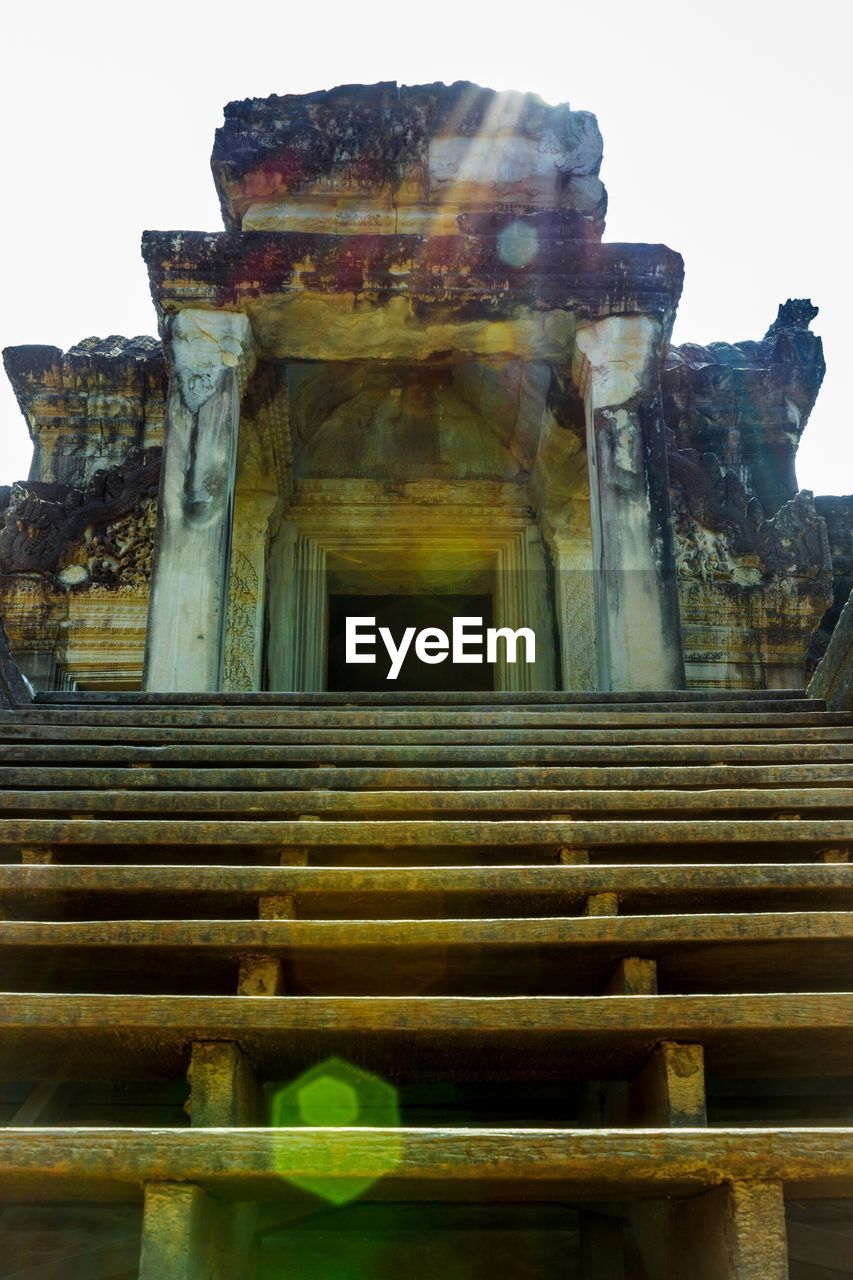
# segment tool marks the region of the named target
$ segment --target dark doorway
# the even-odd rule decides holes
[[[395,680],[387,679],[390,662],[384,645],[378,634],[379,627],[388,627],[398,645],[406,629],[413,626],[419,631],[427,627],[439,628],[452,638],[453,617],[481,617],[483,630],[492,626],[492,597],[488,595],[330,595],[329,600],[329,623],[328,690],[345,692],[368,691],[491,691],[494,687],[494,667],[484,662],[480,664],[452,663],[450,652],[441,664],[425,664],[417,658],[412,641],[399,675]],[[376,664],[347,664],[345,660],[345,635],[346,617],[366,617],[376,618],[377,643],[374,647]]]

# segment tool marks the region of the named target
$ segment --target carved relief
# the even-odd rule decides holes
[[[740,578],[742,585],[755,584],[775,574],[814,579],[830,571],[830,557],[824,521],[817,515],[811,495],[802,491],[782,507],[770,520],[766,519],[761,503],[747,492],[739,478],[732,471],[724,471],[715,454],[670,448],[668,456],[678,572],[707,580],[717,578]]]
[[[150,574],[161,452],[160,448],[131,451],[121,466],[96,473],[85,489],[65,485],[24,482],[14,485],[9,493],[0,531],[0,572],[56,574],[65,585],[83,585],[90,582],[113,587],[146,581]]]
[[[256,661],[259,579],[257,571],[248,555],[238,546],[232,550],[229,585],[228,611],[223,660],[223,689],[235,691],[250,691],[256,688]]]
[[[94,587],[146,589],[151,575],[154,538],[156,530],[157,510],[156,498],[148,497],[133,512],[101,528],[89,525],[84,532],[81,553]],[[63,578],[67,572],[67,568],[58,575]],[[81,563],[76,556],[73,563]]]

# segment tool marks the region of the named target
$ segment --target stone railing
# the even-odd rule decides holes
[[[853,592],[842,611],[831,637],[828,648],[816,669],[807,690],[811,697],[825,698],[828,709],[838,711],[853,710]]]

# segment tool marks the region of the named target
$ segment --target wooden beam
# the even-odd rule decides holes
[[[0,722],[0,740],[9,746],[63,743],[85,749],[88,744],[120,743],[139,746],[214,745],[312,746],[333,749],[349,744],[382,748],[477,746],[598,746],[602,747],[746,745],[820,743],[850,743],[853,732],[849,715],[718,718],[722,723],[702,724],[702,717],[684,716],[679,724],[659,724],[646,720],[636,726],[606,727],[610,722],[561,724],[554,715],[526,717],[522,714],[490,723],[468,724],[463,716],[443,721],[434,717],[413,718],[397,726],[386,723],[384,715],[374,724],[315,725],[307,715],[285,725],[224,722],[215,726],[194,725],[191,720],[182,725],[65,725]]]
[[[406,914],[419,908],[418,897],[471,898],[472,905],[515,897],[541,899],[544,913],[579,906],[588,895],[613,892],[625,903],[660,904],[670,910],[680,897],[690,898],[695,908],[732,910],[732,902],[747,901],[757,910],[802,909],[802,903],[834,909],[853,908],[853,874],[846,862],[817,863],[590,865],[581,859],[582,851],[573,849],[560,856],[560,864],[381,867],[304,866],[308,854],[302,850],[302,866],[179,866],[100,864],[56,864],[48,868],[0,863],[0,893],[6,903],[27,903],[37,912],[41,897],[69,894],[126,899],[127,895],[185,897],[186,915],[200,917],[204,912],[194,904],[221,896],[241,899],[249,916],[259,896],[296,896],[317,912],[327,897],[343,899],[352,904],[359,900],[368,915],[383,901],[406,900]],[[282,858],[299,858],[300,851],[284,851]]]
[[[529,1057],[512,1055],[528,1078],[540,1069],[596,1080],[603,1064],[626,1079],[639,1073],[655,1045],[665,1040],[703,1044],[709,1070],[725,1076],[750,1071],[783,1076],[843,1073],[853,1053],[853,993],[679,996],[631,993],[652,983],[650,974],[644,983],[629,977],[624,995],[514,998],[425,996],[287,996],[282,998],[9,993],[0,999],[0,1069],[7,1080],[36,1069],[62,1046],[80,1080],[105,1075],[139,1078],[139,1073],[178,1077],[186,1070],[188,1047],[193,1041],[233,1041],[240,1044],[269,1080],[336,1050],[376,1069],[387,1061],[400,1065],[402,1044],[419,1046],[412,1068],[421,1076],[446,1069],[448,1054],[464,1047],[467,1070],[493,1078],[509,1069],[500,1046],[529,1047]]]
[[[853,787],[828,786],[780,788],[733,787],[701,790],[642,789],[525,789],[468,790],[464,788],[392,790],[234,790],[218,792],[176,786],[167,790],[64,789],[6,790],[0,796],[0,812],[7,816],[40,814],[116,816],[150,814],[162,816],[295,816],[305,813],[339,819],[386,817],[390,814],[415,817],[474,813],[564,817],[570,814],[693,813],[725,817],[733,811],[760,816],[771,813],[776,820],[784,816],[776,810],[822,811],[853,809]]]
[[[514,1199],[568,1202],[692,1196],[726,1183],[785,1183],[786,1194],[801,1199],[853,1195],[853,1131],[849,1128],[797,1128],[783,1129],[642,1130],[418,1129],[194,1129],[154,1130],[97,1128],[0,1130],[0,1193],[17,1202],[126,1198],[155,1167],[162,1182],[196,1183],[211,1195],[234,1201],[286,1198],[288,1178],[340,1177],[372,1182],[365,1198],[444,1198],[486,1202]]]
[[[44,948],[140,947],[186,949],[202,952],[276,954],[305,950],[454,946],[463,948],[543,946],[568,949],[629,947],[640,945],[666,953],[675,945],[738,944],[754,948],[759,944],[804,945],[815,955],[821,942],[848,942],[853,936],[853,912],[812,912],[791,912],[625,916],[405,919],[317,919],[205,920],[5,921],[0,936],[0,948],[38,950]]]
[[[570,745],[528,745],[514,743],[511,738],[490,746],[458,744],[410,746],[341,744],[270,745],[213,743],[134,744],[17,741],[14,752],[17,765],[99,767],[150,766],[155,754],[157,767],[174,764],[180,767],[208,766],[253,768],[295,766],[350,767],[354,766],[418,768],[436,766],[467,768],[478,766],[508,767],[551,766],[623,767],[650,766],[791,765],[792,755],[800,765],[853,763],[853,743],[811,741],[806,731],[798,743],[785,742],[681,744],[669,742],[653,745],[597,745],[593,742]]]
[[[745,820],[646,821],[614,820],[590,821],[540,820],[469,821],[461,820],[266,821],[160,820],[4,818],[0,822],[0,846],[44,847],[119,845],[127,847],[155,845],[240,847],[275,844],[303,848],[354,846],[379,848],[547,848],[555,853],[562,848],[667,845],[737,844],[766,843],[783,846],[838,843],[841,847],[853,842],[853,824],[845,820]]]
[[[693,790],[740,787],[775,788],[850,785],[850,770],[844,763],[779,763],[760,766],[746,762],[727,764],[596,765],[471,765],[459,761],[437,766],[283,766],[261,767],[244,765],[191,767],[181,760],[161,763],[147,760],[117,767],[114,762],[74,766],[40,764],[37,779],[42,788],[138,791],[150,789],[201,790],[210,797],[220,790],[256,791],[293,790],[315,795],[322,790],[476,790],[621,789],[651,791],[660,789]],[[33,767],[5,763],[0,766],[0,787],[29,789],[33,784]]]

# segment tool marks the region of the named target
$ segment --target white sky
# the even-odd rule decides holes
[[[842,0],[719,0],[713,5],[663,0],[514,0],[435,0],[423,5],[387,0],[167,3],[158,0],[18,0],[4,11],[0,73],[4,198],[2,202],[0,344],[47,343],[66,348],[87,335],[155,333],[155,320],[138,244],[142,229],[222,229],[208,159],[226,100],[384,80],[414,83],[468,79],[490,87],[526,90],[597,113],[606,144],[602,177],[610,194],[606,240],[664,242],[685,255],[687,275],[675,341],[759,339],[786,297],[811,296],[821,311],[812,328],[823,336],[829,371],[798,456],[799,483],[820,493],[853,492],[853,441],[845,367],[853,355],[849,270],[850,174],[850,6]],[[0,484],[26,476],[30,449],[24,422],[4,376],[0,390]]]

